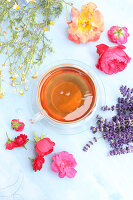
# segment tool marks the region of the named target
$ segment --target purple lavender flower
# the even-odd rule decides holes
[[[120,90],[122,97],[119,97],[116,104],[109,107],[107,105],[102,107],[103,112],[104,111],[109,110],[116,111],[116,114],[109,120],[105,119],[105,121],[101,116],[97,115],[97,127],[91,127],[92,132],[94,133],[101,132],[102,136],[105,140],[109,142],[111,149],[109,153],[111,156],[114,155],[123,154],[133,152],[133,149],[130,144],[131,143],[133,142],[133,88],[131,89],[126,86],[121,85]],[[93,145],[93,142],[97,142],[96,136],[95,138],[94,136],[93,141],[89,141],[89,143],[85,145],[83,149],[86,151],[87,148],[90,148],[90,145]]]

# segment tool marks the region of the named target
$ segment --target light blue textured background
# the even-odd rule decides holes
[[[20,199],[29,200],[102,200],[133,200],[133,154],[112,157],[108,157],[107,155],[109,148],[108,144],[104,141],[102,139],[85,154],[82,150],[83,145],[92,137],[92,133],[88,131],[81,135],[67,136],[58,135],[53,132],[46,132],[45,127],[39,124],[34,125],[30,125],[29,120],[31,116],[29,100],[31,97],[31,92],[30,90],[23,96],[13,94],[11,86],[9,87],[7,74],[5,69],[5,81],[4,85],[6,92],[6,94],[4,98],[0,100],[0,200]],[[42,65],[42,68],[49,63],[61,59],[74,59],[84,62],[94,68],[95,73],[101,78],[104,83],[107,98],[106,100],[108,105],[114,104],[119,94],[119,88],[121,84],[125,84],[130,87],[133,87],[133,65],[132,60],[124,71],[115,75],[110,76],[98,71],[95,67],[98,57],[96,53],[96,45],[102,43],[114,46],[108,39],[107,34],[107,30],[113,25],[127,26],[129,30],[130,36],[126,45],[126,51],[131,58],[133,53],[133,27],[132,23],[133,17],[133,4],[132,0],[95,0],[94,2],[98,5],[98,9],[102,12],[105,18],[105,31],[103,32],[99,41],[86,44],[76,45],[67,39],[67,25],[65,19],[66,15],[64,10],[62,14],[51,29],[49,36],[51,38],[55,53],[47,56]],[[22,120],[27,124],[23,133],[26,133],[31,140],[33,138],[33,129],[39,134],[43,133],[50,137],[56,144],[54,151],[56,153],[65,150],[73,154],[76,159],[78,164],[76,168],[78,172],[74,179],[70,179],[66,178],[62,179],[58,178],[57,174],[51,171],[50,166],[51,160],[54,153],[47,156],[45,164],[40,172],[33,172],[31,162],[28,157],[35,157],[33,144],[29,143],[27,145],[28,150],[21,148],[10,151],[5,151],[6,134],[5,136],[6,130],[12,139],[19,133],[14,132],[10,127],[10,123],[12,118],[18,118]],[[73,0],[75,7],[80,8],[81,5],[87,3],[87,0]],[[4,62],[2,55],[0,58],[0,65]],[[10,187],[6,186],[13,185]]]

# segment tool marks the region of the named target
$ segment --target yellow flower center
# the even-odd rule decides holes
[[[31,77],[34,79],[36,79],[38,77],[38,73],[36,73]]]
[[[24,92],[21,88],[20,93],[20,95],[24,95]]]
[[[48,31],[48,28],[47,27],[43,27],[44,32],[45,31]]]
[[[92,26],[91,23],[91,18],[87,18],[87,16],[86,16],[82,14],[81,14],[78,21],[78,26],[81,28],[82,32],[85,28],[88,32],[90,30]]]
[[[0,94],[0,98],[3,98],[4,95],[1,93]]]
[[[53,21],[50,21],[50,25],[54,25]]]
[[[22,65],[18,66],[19,71],[21,68],[22,70]]]
[[[18,5],[16,5],[16,9],[19,10],[20,8],[20,6]]]

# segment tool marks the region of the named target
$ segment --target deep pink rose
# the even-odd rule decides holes
[[[10,140],[11,141],[7,141],[6,145],[6,149],[11,150],[17,147],[17,146],[15,142]]]
[[[53,143],[49,138],[44,138],[42,139],[36,143],[35,149],[38,154],[38,155],[43,156],[50,154],[53,150],[53,148],[55,145],[54,141]]]
[[[128,29],[125,27],[116,26],[112,26],[109,30],[108,32],[108,36],[109,40],[115,43],[118,43],[119,45],[124,44],[127,42],[127,37],[129,36]]]
[[[122,71],[126,68],[128,63],[129,63],[131,58],[121,49],[125,49],[125,46],[122,45],[110,47],[104,44],[101,44],[96,46],[97,48],[97,52],[99,55],[98,63],[96,65],[97,68],[105,73],[110,75],[115,73],[115,74]]]
[[[77,164],[74,158],[73,159],[73,155],[68,153],[69,152],[63,151],[58,154],[55,154],[52,159],[53,159],[53,162],[51,163],[52,167],[52,170],[57,173],[58,173],[58,174],[60,178],[64,178],[66,176],[70,178],[72,178],[76,175],[77,171],[74,169]]]
[[[28,136],[24,134],[20,134],[20,135],[14,138],[14,141],[17,147],[21,147],[25,145],[29,140],[27,137]]]
[[[37,157],[33,160],[33,170],[36,172],[38,169],[40,171],[41,170],[43,165],[45,161],[45,159],[41,156],[37,155],[39,156],[35,156]]]

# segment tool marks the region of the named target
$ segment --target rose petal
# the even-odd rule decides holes
[[[95,3],[91,2],[87,3],[86,5],[82,5],[81,10],[81,14],[82,12],[85,13],[90,13],[88,12],[92,13],[96,10],[97,6]]]
[[[100,44],[100,45],[95,46],[97,47],[97,52],[99,55],[104,53],[104,52],[110,47],[104,44]]]
[[[55,173],[59,172],[59,170],[55,163],[56,162],[52,162],[52,164],[51,162],[52,168],[51,167],[52,171],[57,172]]]
[[[95,10],[95,14],[92,16],[91,20],[92,19],[91,23],[92,25],[93,26],[98,28],[100,32],[101,31],[104,31],[104,22],[103,24],[104,20],[104,16],[100,13],[101,12],[97,10],[96,12]]]
[[[74,168],[68,168],[64,171],[66,171],[66,176],[70,178],[76,177],[75,176],[77,172]]]
[[[68,37],[68,39],[76,43],[76,44],[80,44],[80,39],[78,37],[71,34],[69,34]]]
[[[66,174],[62,172],[58,172],[60,173],[58,174],[60,178],[64,178]]]
[[[77,26],[78,24],[78,19],[80,15],[80,13],[76,8],[72,8],[71,11],[71,19],[74,25]]]

